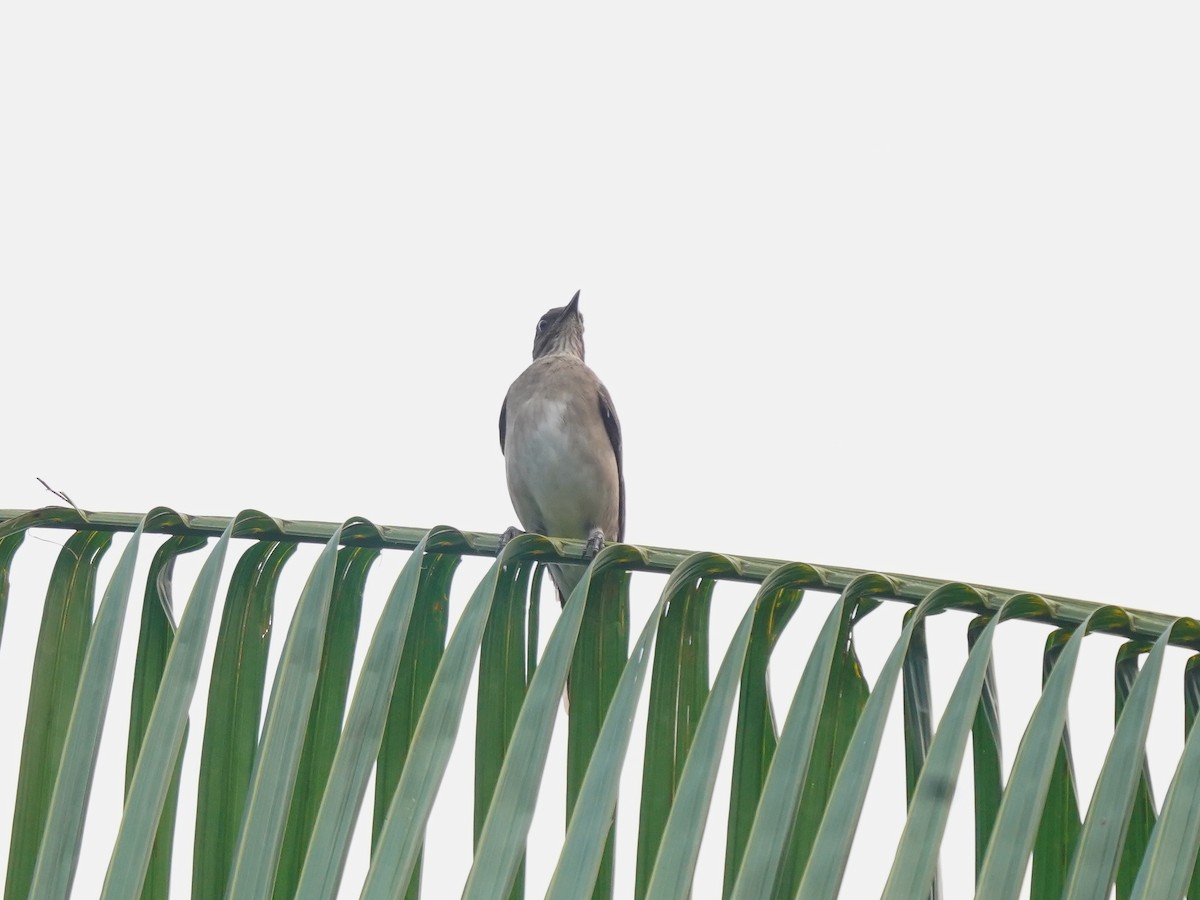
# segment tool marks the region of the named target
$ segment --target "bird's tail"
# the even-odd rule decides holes
[[[565,606],[566,601],[582,579],[585,569],[584,565],[568,565],[553,564],[549,566],[551,575],[557,589],[560,607]]]
[[[568,565],[550,564],[549,569],[557,591],[560,607],[564,607],[567,599],[581,580],[586,567],[582,565]],[[570,672],[568,672],[564,697],[564,708],[569,714],[571,693],[571,685]]]

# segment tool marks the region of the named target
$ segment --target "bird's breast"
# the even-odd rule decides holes
[[[522,523],[528,529],[544,528],[551,535],[584,539],[593,528],[600,527],[610,535],[615,533],[618,496],[618,477],[615,456],[599,413],[598,403],[583,396],[542,391],[508,403],[505,457],[510,492]]]

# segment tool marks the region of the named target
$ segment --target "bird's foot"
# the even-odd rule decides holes
[[[499,549],[503,550],[508,543],[516,537],[526,533],[515,526],[510,526],[501,534],[499,544]]]
[[[605,545],[605,537],[602,529],[594,528],[589,534],[586,544],[584,554],[585,559],[593,559]]]

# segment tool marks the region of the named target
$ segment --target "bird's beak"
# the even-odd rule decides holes
[[[574,315],[578,313],[578,304],[580,296],[580,291],[577,290],[568,305],[564,309],[564,314]]]

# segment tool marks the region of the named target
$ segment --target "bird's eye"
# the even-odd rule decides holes
[[[537,332],[539,333],[544,332],[548,325],[550,321],[546,318],[542,318],[539,322],[537,326]]]

